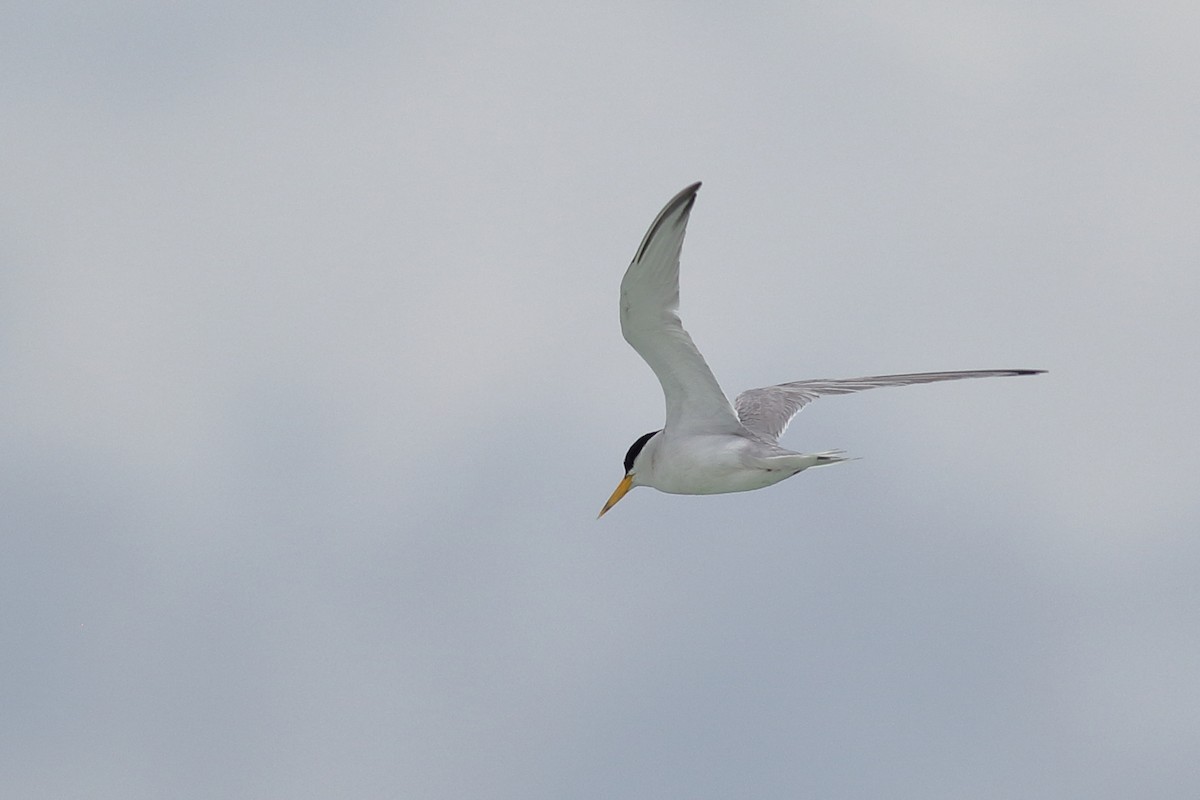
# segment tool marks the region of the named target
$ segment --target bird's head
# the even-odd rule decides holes
[[[607,512],[626,494],[635,486],[636,477],[646,445],[652,437],[661,432],[656,430],[642,435],[631,445],[626,454],[624,461],[625,475],[602,509],[597,519],[601,517]]]

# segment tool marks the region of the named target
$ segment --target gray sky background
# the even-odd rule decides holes
[[[1200,481],[1197,473],[1200,298],[1200,14],[1193,3],[721,4],[206,3],[10,3],[0,14],[0,743],[0,773],[10,797],[731,798],[1175,798],[1200,796]],[[784,442],[797,449],[844,448],[863,460],[809,473],[758,493],[695,498],[638,490],[596,523],[632,439],[661,425],[663,400],[653,376],[618,334],[617,283],[660,205],[691,180],[704,180],[683,255],[683,318],[728,392],[786,380],[939,369],[1045,367],[1049,376],[898,389],[820,401],[800,415]]]

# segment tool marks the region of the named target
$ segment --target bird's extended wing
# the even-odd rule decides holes
[[[909,385],[972,378],[1011,376],[1037,374],[1045,370],[973,370],[969,371],[935,372],[864,377],[845,379],[821,379],[794,382],[768,387],[747,390],[737,397],[735,403],[737,413],[743,426],[754,433],[775,441],[782,434],[793,417],[806,405],[821,396],[848,394],[875,388]]]
[[[741,429],[732,407],[688,333],[683,328],[677,311],[679,304],[679,259],[688,219],[701,183],[696,183],[679,192],[660,212],[647,232],[621,282],[620,312],[622,332],[626,340],[649,365],[661,383],[666,403],[666,429],[689,433],[734,433]]]

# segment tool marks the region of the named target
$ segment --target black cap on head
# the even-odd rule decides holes
[[[661,431],[657,430],[645,434],[638,438],[630,447],[625,457],[624,464],[626,475],[631,472],[634,462],[642,450],[649,439]]]

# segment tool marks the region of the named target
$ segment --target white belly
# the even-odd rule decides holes
[[[810,458],[800,454],[768,459],[763,459],[759,444],[738,436],[715,435],[663,440],[657,447],[648,469],[636,475],[634,484],[650,486],[664,492],[678,494],[710,494],[749,491],[770,486],[794,475],[811,464]]]

